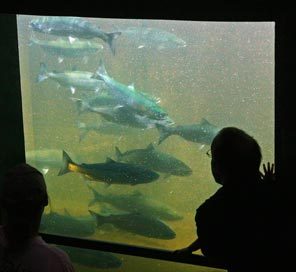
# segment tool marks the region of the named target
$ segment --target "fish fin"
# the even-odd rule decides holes
[[[209,125],[210,123],[207,119],[203,118],[201,120],[201,125]]]
[[[165,126],[158,124],[156,124],[156,128],[158,129],[160,135],[159,139],[158,144],[161,144],[165,139],[171,135],[172,135],[172,131],[171,128],[169,128]]]
[[[103,76],[108,76],[108,74],[106,70],[105,66],[102,59],[100,59],[99,64],[99,66],[97,70],[93,76],[91,77],[93,78],[97,78],[103,80]]]
[[[89,209],[88,210],[88,211],[92,217],[93,216],[96,220],[97,226],[100,226],[104,224],[105,222],[104,223],[104,218],[106,218],[106,216],[104,216]]]
[[[68,209],[64,208],[64,211],[65,215],[70,216],[71,216],[70,211],[69,213]]]
[[[60,56],[58,58],[58,62],[59,64],[63,62],[64,60],[64,58]]]
[[[108,44],[111,50],[113,55],[115,55],[115,47],[114,40],[122,33],[120,32],[115,32],[111,33],[107,33],[107,41],[106,41]]]
[[[153,151],[155,149],[153,144],[151,143],[147,146],[146,150],[149,151]]]
[[[70,88],[72,94],[75,94],[76,89],[72,86]]]
[[[40,70],[38,75],[37,80],[38,83],[43,81],[48,78],[47,71],[47,67],[45,63],[40,63]]]
[[[83,101],[83,100],[78,98],[70,97],[71,100],[75,102],[77,110],[79,115],[84,112],[88,110],[89,108],[89,106],[87,102]]]
[[[88,184],[87,185],[87,186],[89,189],[93,194],[94,199],[91,202],[90,200],[89,206],[97,202],[103,201],[103,196],[100,194],[93,188]]]
[[[48,173],[49,169],[50,168],[45,168],[45,167],[41,169],[42,174],[45,175]]]
[[[63,150],[63,153],[62,166],[58,174],[58,176],[64,175],[65,174],[71,171],[69,169],[68,167],[69,163],[73,163],[73,162],[68,154]]]
[[[121,105],[119,104],[117,105],[112,109],[116,110],[124,107],[124,105]]]
[[[204,144],[200,146],[199,149],[200,150],[204,149],[205,145],[206,144]]]
[[[76,38],[71,36],[68,36],[69,41],[72,45],[76,40]]]
[[[128,86],[129,90],[134,91],[135,91],[134,83],[133,83],[129,85]]]
[[[116,161],[109,157],[106,158],[106,163],[115,163]]]
[[[116,158],[119,162],[122,156],[122,153],[116,145],[115,148],[115,152]]]

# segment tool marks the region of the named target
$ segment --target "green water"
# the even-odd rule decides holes
[[[186,163],[193,171],[192,175],[184,177],[174,176],[163,178],[151,183],[133,186],[123,185],[112,185],[107,187],[101,182],[91,181],[87,183],[101,193],[127,194],[137,190],[146,195],[162,202],[183,215],[183,220],[165,222],[176,232],[176,238],[169,240],[154,239],[137,235],[108,226],[96,230],[94,235],[89,238],[171,250],[185,247],[196,238],[194,217],[196,208],[219,188],[212,178],[210,167],[210,159],[205,155],[210,146],[187,141],[179,136],[171,136],[158,146],[157,142],[159,137],[158,129],[134,130],[130,134],[108,135],[91,132],[80,143],[77,121],[88,123],[102,120],[100,116],[94,113],[77,114],[76,108],[70,97],[82,98],[84,92],[77,90],[75,94],[49,79],[37,84],[36,79],[39,73],[40,62],[44,62],[50,71],[61,71],[75,69],[93,72],[98,68],[99,60],[103,60],[109,75],[118,81],[127,85],[134,84],[136,89],[142,90],[161,99],[160,105],[178,125],[199,123],[203,117],[218,127],[236,126],[244,130],[257,139],[262,149],[263,162],[274,161],[274,23],[264,22],[235,22],[231,23],[207,22],[110,19],[86,18],[108,32],[116,31],[115,25],[119,28],[135,26],[153,27],[173,33],[186,42],[186,47],[160,49],[156,47],[144,48],[133,46],[133,40],[123,36],[115,40],[116,54],[113,56],[107,44],[98,40],[104,47],[103,51],[90,56],[88,60],[65,58],[60,64],[57,56],[48,55],[40,47],[30,45],[29,39],[33,36],[43,40],[51,36],[40,33],[35,33],[27,26],[34,16],[18,16],[20,61],[25,137],[26,150],[53,149],[64,150],[80,156],[81,162],[88,163],[104,162],[108,156],[115,159],[115,145],[123,151],[138,148],[144,148],[150,143],[154,143],[159,150],[170,154]],[[66,210],[73,216],[87,215],[89,202],[92,196],[83,177],[76,172],[57,177],[59,169],[53,168],[45,176],[53,210],[62,213]],[[154,271],[169,271],[170,264],[165,262],[151,261]],[[113,270],[120,271],[135,271],[134,267],[138,266],[141,270],[142,258],[135,258],[133,266],[128,265]],[[80,266],[78,271],[92,271]],[[184,265],[179,265],[180,269],[184,270]]]

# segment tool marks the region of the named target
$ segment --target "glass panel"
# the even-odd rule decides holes
[[[131,256],[119,254],[115,254],[106,252],[91,250],[75,248],[72,247],[58,246],[62,249],[67,252],[77,272],[84,272],[107,271],[114,271],[118,272],[120,271],[129,272],[136,271],[151,272],[149,271],[162,272],[169,271],[196,272],[200,271],[207,272],[222,272],[226,270],[201,266],[192,265],[176,263],[167,261],[163,261],[152,259]]]
[[[220,128],[226,126],[236,126],[245,130],[257,139],[262,148],[264,161],[274,161],[274,22],[205,22],[185,21],[50,17],[18,15],[18,24],[23,110],[27,161],[45,173],[51,204],[43,217],[42,231],[159,248],[174,249],[184,247],[196,238],[194,217],[196,208],[219,188],[211,175],[210,160],[206,154],[212,139]]]

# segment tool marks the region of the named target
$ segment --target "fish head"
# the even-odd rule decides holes
[[[187,43],[183,40],[181,38],[177,38],[175,41],[177,45],[178,48],[182,48],[187,46]]]
[[[164,205],[160,211],[160,216],[163,220],[174,221],[183,219],[183,216],[176,211],[171,208],[165,206]]]
[[[43,27],[43,25],[41,21],[37,19],[35,20],[30,21],[29,25],[29,29],[30,28],[36,31],[42,31]]]
[[[163,230],[159,232],[159,238],[162,239],[167,240],[174,239],[176,236],[176,234],[170,227],[166,226]]]
[[[184,165],[178,169],[176,170],[178,170],[178,174],[181,176],[188,176],[192,174],[192,169],[187,166],[188,165]]]

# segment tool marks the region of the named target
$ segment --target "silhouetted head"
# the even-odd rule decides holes
[[[43,176],[36,168],[24,163],[15,166],[8,171],[4,177],[0,198],[3,218],[3,224],[8,237],[17,240],[24,240],[37,234],[39,227],[41,218],[44,208],[48,203],[48,198],[45,181]]]
[[[262,157],[260,147],[255,139],[242,130],[234,127],[226,127],[219,131],[213,140],[211,147],[212,158],[211,165],[213,175],[217,183],[224,185],[231,185],[248,182],[257,182],[260,175],[259,169]]]

